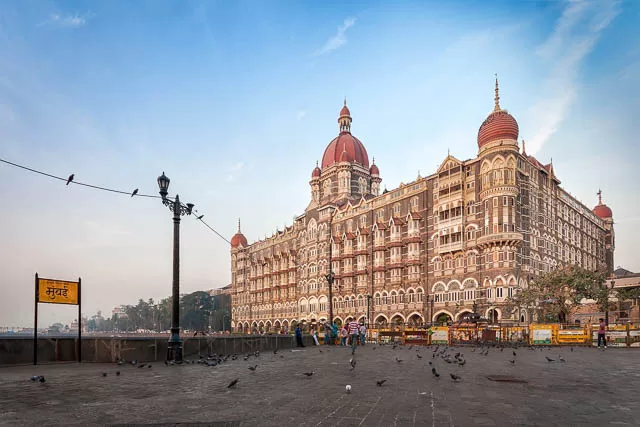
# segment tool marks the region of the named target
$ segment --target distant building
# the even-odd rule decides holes
[[[112,310],[112,316],[117,316],[118,319],[123,319],[128,317],[127,315],[125,306],[121,306],[123,305],[116,307],[115,306]]]
[[[478,157],[462,161],[449,154],[435,173],[381,193],[381,173],[374,160],[370,163],[364,144],[351,133],[352,117],[346,101],[338,117],[339,133],[326,147],[322,160],[311,172],[309,205],[293,224],[262,240],[249,244],[239,228],[231,240],[232,306],[232,325],[235,332],[264,327],[267,331],[291,327],[294,322],[314,323],[329,319],[329,292],[326,276],[331,270],[335,275],[332,300],[334,321],[341,324],[352,318],[381,325],[392,323],[419,324],[457,320],[465,313],[476,312],[493,321],[530,321],[533,314],[525,310],[510,312],[505,309],[506,299],[537,276],[569,263],[613,274],[614,235],[612,210],[603,203],[600,190],[597,205],[592,211],[563,188],[552,163],[543,164],[518,144],[519,128],[515,118],[500,106],[498,84],[496,79],[494,108],[480,127],[477,135]]]

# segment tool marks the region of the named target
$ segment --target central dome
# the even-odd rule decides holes
[[[323,169],[336,163],[345,162],[353,162],[358,163],[364,167],[369,168],[368,154],[362,142],[352,135],[350,131],[351,120],[350,112],[345,102],[340,114],[338,120],[340,127],[340,134],[330,142],[325,151],[323,156],[321,168]]]
[[[498,81],[496,77],[495,96],[495,105],[494,110],[485,120],[480,127],[478,131],[477,143],[480,148],[493,141],[503,139],[513,140],[517,141],[519,134],[519,127],[517,122],[514,117],[510,115],[507,111],[500,108],[499,101],[499,94]]]

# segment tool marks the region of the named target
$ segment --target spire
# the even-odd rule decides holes
[[[344,103],[343,106],[346,107],[347,105],[347,98],[345,95],[344,99]]]
[[[494,102],[495,100],[494,112],[500,111],[501,109],[499,103],[499,98],[500,100],[499,93],[499,89],[497,73],[495,75],[496,78],[495,83],[495,95]]]
[[[238,233],[241,233],[240,218],[238,218]]]
[[[600,188],[597,193],[598,199],[598,204],[601,205],[602,205],[602,192]]]
[[[527,155],[526,152],[526,144],[524,138],[522,141],[522,153],[525,157]]]

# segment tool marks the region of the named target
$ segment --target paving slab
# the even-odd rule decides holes
[[[127,424],[242,426],[501,426],[640,425],[640,386],[639,351],[635,349],[553,348],[516,350],[491,348],[485,357],[478,348],[456,347],[450,354],[461,352],[467,363],[462,367],[433,354],[435,347],[383,346],[367,344],[356,351],[356,369],[350,370],[351,350],[343,347],[327,346],[263,353],[246,361],[241,357],[210,368],[198,363],[175,366],[153,363],[151,368],[111,364],[67,364],[11,367],[0,368],[0,425],[67,425],[82,424],[123,425]],[[44,375],[45,383],[30,381],[33,375]],[[239,381],[233,389],[226,386],[235,378]],[[434,365],[440,374],[438,379],[430,372]],[[457,382],[450,378],[451,372],[462,377]],[[380,388],[375,381],[387,379]],[[346,384],[351,385],[351,393],[346,392]],[[247,367],[257,365],[253,373]],[[311,378],[303,374],[313,371]],[[544,356],[554,358],[549,363]]]

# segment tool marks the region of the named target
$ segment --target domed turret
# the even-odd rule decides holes
[[[321,175],[321,170],[318,165],[318,162],[316,162],[316,167],[313,169],[312,174],[312,178],[319,178]]]
[[[514,117],[509,114],[506,110],[501,109],[499,102],[499,90],[497,77],[496,76],[495,91],[495,103],[494,110],[485,120],[480,127],[478,133],[477,141],[479,149],[493,141],[500,140],[512,140],[517,142],[519,131],[519,127],[517,122]]]
[[[232,248],[236,248],[240,246],[246,247],[247,245],[247,240],[245,236],[241,233],[240,224],[240,219],[238,219],[238,230],[236,234],[232,237],[231,242],[231,246]]]
[[[345,100],[338,119],[340,132],[338,136],[331,141],[325,150],[322,161],[322,170],[334,164],[346,161],[358,163],[364,167],[369,168],[368,154],[363,144],[351,134],[350,130],[352,119]]]
[[[596,205],[593,209],[593,213],[597,216],[602,219],[611,219],[612,217],[612,211],[607,205],[602,203],[602,193],[600,189],[597,194],[599,200],[598,205]]]

